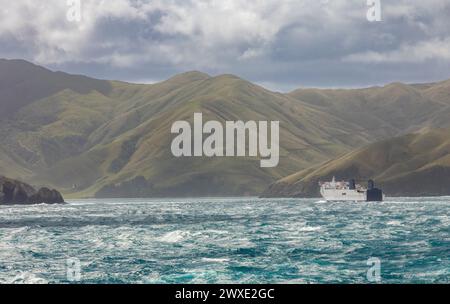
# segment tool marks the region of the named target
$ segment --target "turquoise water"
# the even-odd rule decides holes
[[[450,276],[450,198],[399,199],[382,203],[329,203],[308,199],[237,199],[137,200],[79,200],[63,206],[0,206],[0,283],[53,283],[79,279],[81,283],[369,283],[367,276],[369,258],[377,258],[380,262],[380,280],[385,283],[448,283]],[[74,270],[80,277],[66,276]]]

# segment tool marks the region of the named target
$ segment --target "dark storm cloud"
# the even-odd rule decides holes
[[[78,23],[68,22],[66,15],[68,7],[64,1],[54,0],[43,3],[29,0],[8,1],[4,0],[0,9],[0,57],[27,59],[51,68],[103,78],[143,82],[159,81],[177,73],[189,70],[199,70],[212,74],[233,73],[271,88],[285,91],[301,86],[336,87],[353,87],[382,84],[394,81],[423,82],[450,78],[450,4],[445,0],[421,1],[417,0],[381,1],[383,22],[369,22],[366,17],[368,7],[365,0],[335,1],[292,0],[284,1],[273,0],[261,1],[235,0],[230,1],[200,0],[181,1],[171,0],[138,1],[134,0],[82,0],[82,20]]]

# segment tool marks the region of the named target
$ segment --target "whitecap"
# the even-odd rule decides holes
[[[161,242],[172,243],[176,243],[182,240],[189,235],[189,232],[177,230],[168,233],[156,239]]]
[[[217,230],[212,229],[208,230],[205,230],[204,233],[219,234],[229,234],[229,231],[221,230]]]
[[[402,223],[401,222],[396,220],[391,220],[393,221],[388,221],[386,224],[390,226],[402,226]]]
[[[307,227],[302,227],[298,229],[298,231],[303,232],[312,232],[321,230],[323,228],[316,226],[317,227],[309,226],[305,226]]]
[[[153,284],[164,283],[164,281],[162,281],[160,274],[156,272],[153,272],[147,276],[144,279],[143,277],[142,283],[147,284]]]
[[[217,263],[224,263],[230,261],[230,259],[226,258],[202,258],[202,261],[206,262]]]
[[[28,272],[22,272],[17,275],[8,281],[7,284],[48,284],[48,281],[35,275],[35,274]]]

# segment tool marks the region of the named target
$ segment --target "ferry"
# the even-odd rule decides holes
[[[320,192],[323,198],[327,201],[345,202],[349,201],[354,202],[379,202],[383,201],[385,197],[381,189],[375,188],[375,184],[373,180],[368,180],[368,187],[366,188],[359,184],[356,184],[355,180],[353,179],[349,181],[336,181],[334,176],[331,182],[319,182]]]

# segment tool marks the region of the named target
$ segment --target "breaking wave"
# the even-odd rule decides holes
[[[346,204],[321,202],[316,199],[232,199],[142,200],[90,200],[74,201],[67,205],[11,206],[0,206],[0,283],[51,283],[72,282],[67,276],[69,261],[79,261],[82,283],[332,283],[367,283],[367,259],[374,257],[380,259],[382,266],[382,281],[388,283],[447,283],[450,276],[450,262],[447,255],[450,250],[450,198],[397,199],[381,203]]]

